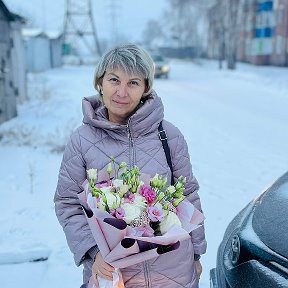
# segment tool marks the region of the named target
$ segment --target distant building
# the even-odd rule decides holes
[[[50,59],[51,67],[53,68],[60,67],[62,64],[62,56],[63,38],[63,34],[58,32],[46,32],[47,35],[50,41]]]
[[[271,65],[288,66],[288,1],[286,0],[262,1],[258,0],[254,2],[254,7],[251,7],[250,11],[254,11],[254,15],[250,12],[251,16],[249,18],[250,22],[249,26],[254,28],[245,38],[247,48],[245,60],[257,65]]]
[[[22,29],[22,33],[25,45],[25,52],[27,71],[35,73],[44,71],[53,68],[58,67],[62,65],[62,35],[58,33],[45,32],[40,29],[36,28],[26,28]]]
[[[23,18],[9,11],[4,2],[0,0],[0,123],[9,120],[17,115],[17,109],[16,105],[17,101],[16,97],[26,99],[26,87],[25,64],[23,55],[24,51],[21,36],[21,26],[24,22]]]
[[[258,65],[269,65],[288,66],[288,0],[240,0],[238,8],[238,15],[237,54],[237,60],[247,62]],[[209,22],[209,34],[208,55],[212,58],[219,58],[219,28],[224,21],[221,16],[221,13],[216,9],[219,8],[219,2],[216,6],[212,7],[209,13],[210,17]],[[226,34],[225,42],[227,43],[229,39]],[[223,27],[222,32],[226,32]]]
[[[274,1],[275,25],[274,31],[274,35],[273,52],[270,59],[270,63],[274,65],[283,65],[288,66],[288,1],[286,0],[277,0],[279,1]]]

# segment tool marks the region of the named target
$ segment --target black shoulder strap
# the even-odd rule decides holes
[[[172,166],[172,162],[171,158],[170,149],[168,145],[167,136],[166,132],[163,128],[162,123],[162,121],[161,121],[158,127],[159,134],[158,132],[158,134],[160,139],[162,143],[163,148],[165,153],[167,162],[171,171],[171,185],[174,185],[175,183],[174,179],[174,175]]]

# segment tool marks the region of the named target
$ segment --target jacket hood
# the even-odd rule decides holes
[[[138,108],[134,114],[129,117],[127,125],[113,123],[108,120],[108,115],[107,108],[103,104],[99,97],[95,96],[86,97],[82,100],[83,120],[83,124],[88,124],[96,128],[100,128],[105,130],[109,133],[120,133],[124,131],[126,134],[128,124],[130,129],[133,133],[133,137],[137,137],[141,134],[142,135],[148,134],[158,129],[159,123],[163,120],[164,116],[164,108],[160,97],[156,93],[155,91],[152,91],[148,98],[143,105]]]

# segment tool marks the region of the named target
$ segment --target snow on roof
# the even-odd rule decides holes
[[[62,36],[62,32],[55,30],[53,30],[45,31],[40,28],[24,28],[23,27],[22,32],[23,37],[29,38],[36,37],[46,37],[50,39],[56,39]]]
[[[42,29],[38,28],[23,28],[22,30],[22,34],[23,36],[28,38],[33,37],[37,37],[42,36],[47,37],[45,33],[44,33]]]
[[[52,39],[56,39],[62,36],[62,32],[57,30],[50,30],[45,32],[48,37],[48,38]]]

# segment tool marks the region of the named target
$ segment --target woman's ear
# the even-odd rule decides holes
[[[103,80],[102,76],[101,78],[99,78],[97,82],[97,87],[98,85],[99,89],[102,89]]]
[[[96,88],[99,92],[101,96],[103,94],[102,91],[103,91],[102,86],[103,78],[99,78],[95,84],[96,84]]]
[[[151,92],[151,88],[149,84],[148,79],[145,79],[145,87],[144,91],[143,96],[146,96],[150,94]]]

